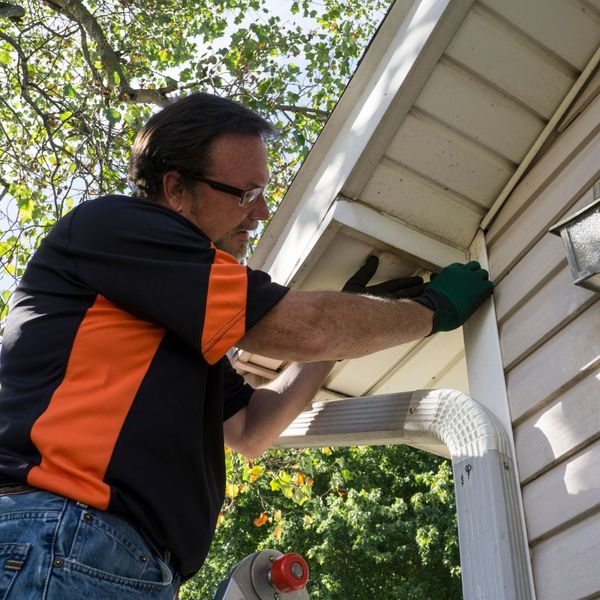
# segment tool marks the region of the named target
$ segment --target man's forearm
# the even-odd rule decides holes
[[[424,337],[431,332],[433,313],[420,304],[409,300],[394,300],[332,292],[304,292],[290,291],[263,319],[248,332],[238,345],[245,350],[276,358],[305,361],[332,360],[358,357]]]
[[[275,379],[253,393],[249,405],[225,423],[224,430],[226,443],[235,450],[251,458],[261,455],[301,412],[316,394],[335,363],[333,360],[309,363],[293,363]]]

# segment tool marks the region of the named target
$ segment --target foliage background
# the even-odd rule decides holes
[[[241,558],[257,550],[272,548],[285,552],[298,552],[306,558],[311,571],[309,590],[311,600],[370,600],[377,598],[400,600],[458,600],[462,598],[459,561],[456,514],[450,462],[405,446],[379,446],[375,447],[331,448],[290,451],[272,450],[259,461],[250,463],[240,456],[227,452],[227,498],[209,557],[199,574],[183,588],[181,600],[211,600],[218,584]]]
[[[388,5],[389,0],[287,0],[281,3],[268,0],[14,0],[0,3],[0,268],[6,282],[0,303],[0,322],[6,317],[10,295],[31,253],[50,226],[74,205],[101,194],[126,191],[127,155],[136,132],[153,111],[180,95],[200,90],[231,97],[267,116],[281,132],[269,149],[273,176],[270,203],[275,207],[334,106]]]
[[[101,194],[127,191],[125,177],[129,149],[136,132],[150,114],[176,97],[199,89],[231,97],[268,116],[282,134],[269,146],[273,180],[270,202],[274,209],[328,117],[391,0],[212,0],[13,0],[0,3],[0,278],[0,327],[6,317],[10,296],[33,250],[54,222],[74,205]],[[209,559],[200,574],[181,591],[183,600],[212,598],[218,583],[244,555],[266,546],[305,554],[311,566],[311,598],[327,600],[384,598],[424,600],[461,598],[454,501],[449,463],[406,447],[379,447],[270,452],[254,464],[228,452],[227,498]]]

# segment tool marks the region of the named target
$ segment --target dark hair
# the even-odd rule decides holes
[[[206,93],[195,93],[177,100],[152,116],[138,133],[133,144],[128,173],[128,180],[134,189],[134,196],[155,199],[161,194],[163,175],[172,169],[184,173],[207,176],[210,165],[210,145],[218,137],[225,134],[236,134],[265,137],[274,134],[274,127],[258,114],[234,101]]]

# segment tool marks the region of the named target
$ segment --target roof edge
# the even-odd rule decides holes
[[[255,268],[263,265],[277,238],[278,239],[309,185],[312,178],[318,170],[334,142],[340,129],[348,118],[358,100],[363,93],[376,68],[394,40],[395,35],[412,7],[414,0],[395,0],[381,22],[373,37],[366,47],[363,55],[359,60],[358,65],[304,161],[295,176],[273,218],[264,232],[252,256],[249,264]]]

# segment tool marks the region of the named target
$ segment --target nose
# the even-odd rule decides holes
[[[266,201],[264,194],[261,194],[252,205],[251,211],[249,212],[248,217],[249,219],[264,221],[268,219],[269,215],[269,208]]]

